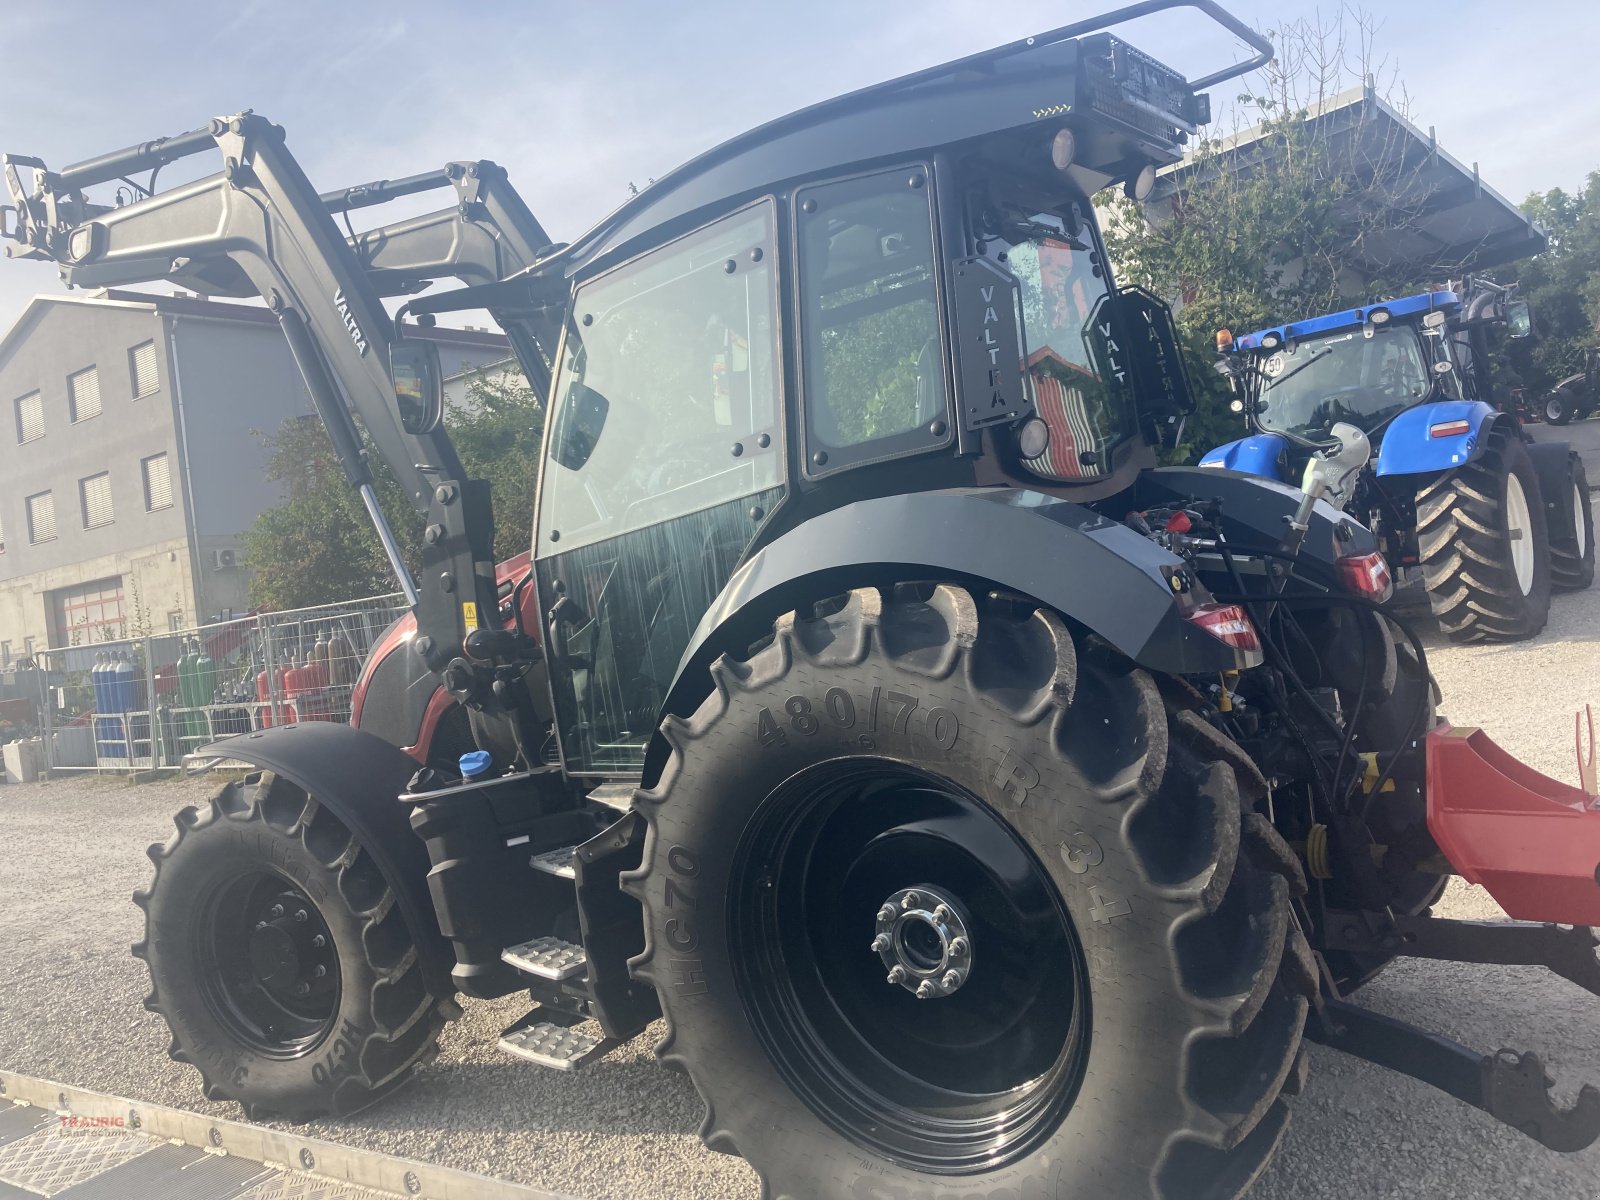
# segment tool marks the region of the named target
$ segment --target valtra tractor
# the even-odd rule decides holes
[[[1490,329],[1520,338],[1532,330],[1528,306],[1499,285],[1470,279],[1454,288],[1388,300],[1234,337],[1218,333],[1219,368],[1229,378],[1250,435],[1205,454],[1201,466],[1231,468],[1292,484],[1338,460],[1345,468],[1328,499],[1363,522],[1378,537],[1391,571],[1420,570],[1434,616],[1447,636],[1461,642],[1515,640],[1536,635],[1545,627],[1552,590],[1586,590],[1594,578],[1593,524],[1584,461],[1566,442],[1534,442],[1495,393],[1490,373]]]
[[[1191,404],[1169,312],[1156,298],[1113,282],[1090,200],[1108,185],[1142,194],[1209,112],[1204,90],[1263,63],[1271,47],[1210,0],[1190,2],[1251,46],[1253,58],[1190,82],[1103,28],[1183,4],[1151,0],[824,102],[741,135],[660,179],[569,245],[549,245],[485,163],[318,196],[285,151],[282,130],[249,113],[54,172],[37,159],[7,158],[14,254],[55,259],[74,286],[155,280],[268,302],[415,607],[396,681],[375,670],[365,702],[426,708],[437,683],[467,715],[472,750],[419,762],[371,731],[312,722],[237,737],[209,751],[259,768],[179,817],[141,893],[153,1009],[212,1097],[294,1119],[353,1112],[397,1088],[428,1055],[458,999],[527,993],[531,1009],[500,1044],[533,1064],[576,1070],[665,1017],[660,1055],[702,1094],[707,1145],[746,1156],[773,1197],[1232,1197],[1245,1191],[1276,1147],[1306,1076],[1306,1037],[1420,1078],[1557,1149],[1580,1149],[1600,1134],[1600,1091],[1557,1104],[1535,1055],[1474,1050],[1359,1007],[1350,995],[1396,955],[1544,965],[1600,994],[1600,821],[1591,792],[1536,775],[1485,738],[1439,720],[1422,645],[1384,613],[1378,541],[1326,500],[1238,472],[1154,466]],[[438,367],[415,323],[484,308],[507,330],[550,410],[530,561],[496,575],[486,487],[464,477],[443,426]],[[457,192],[433,225],[365,238],[329,214],[427,185]],[[373,493],[358,423],[408,492],[426,529],[419,563],[406,564]],[[214,147],[222,172],[106,208],[88,190]],[[1428,914],[1451,873],[1484,883],[1518,923],[1477,926]],[[476,274],[467,288],[419,295],[426,279]]]

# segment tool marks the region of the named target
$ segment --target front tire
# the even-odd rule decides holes
[[[1422,487],[1416,502],[1418,547],[1430,605],[1443,633],[1455,642],[1523,640],[1539,634],[1547,623],[1551,588],[1548,533],[1537,476],[1526,448],[1515,432],[1492,427],[1481,456]]]
[[[967,1194],[1233,1197],[1248,1187],[1277,1145],[1305,1067],[1298,1047],[1316,972],[1289,905],[1304,883],[1293,854],[1255,807],[1265,788],[1248,757],[1144,673],[1079,643],[1051,611],[943,585],[884,594],[872,589],[777,623],[770,641],[742,661],[725,656],[711,667],[715,690],[691,717],[662,725],[672,752],[658,784],[635,800],[649,827],[642,865],[625,884],[644,904],[648,947],[633,967],[657,988],[670,1030],[658,1053],[690,1074],[708,1109],[701,1135],[711,1148],[745,1155],[774,1197],[926,1197]],[[969,945],[962,953],[927,908],[942,906]]]
[[[238,1101],[252,1119],[280,1117],[296,1121],[355,1113],[399,1086],[433,1050],[449,1003],[429,994],[411,930],[384,874],[345,824],[290,782],[264,772],[225,785],[203,810],[188,806],[176,816],[174,836],[148,850],[157,872],[150,886],[133,897],[146,914],[146,936],[132,951],[149,966],[152,988],[144,1007],[164,1018],[172,1034],[170,1057],[199,1069],[207,1099]]]
[[[1567,505],[1571,513],[1575,531],[1575,535],[1551,539],[1550,558],[1552,585],[1557,591],[1584,591],[1594,583],[1595,552],[1592,508],[1585,469],[1581,455],[1571,451],[1564,493],[1555,503]]]

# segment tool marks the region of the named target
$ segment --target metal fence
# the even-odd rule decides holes
[[[40,765],[55,771],[129,771],[181,766],[184,756],[213,741],[278,725],[309,721],[349,722],[353,687],[367,658],[384,631],[407,607],[399,594],[306,609],[261,614],[194,629],[52,649],[34,654],[34,668],[18,667],[5,675],[9,695],[32,700],[34,730],[40,740]],[[30,732],[13,721],[12,736]]]

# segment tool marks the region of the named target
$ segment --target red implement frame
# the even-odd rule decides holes
[[[1441,724],[1426,736],[1427,816],[1430,832],[1452,866],[1468,881],[1484,886],[1512,919],[1600,927],[1600,807],[1591,793],[1594,750],[1591,718],[1588,758],[1583,754],[1581,713],[1578,730],[1581,788],[1572,787],[1545,776],[1512,757],[1479,729]]]

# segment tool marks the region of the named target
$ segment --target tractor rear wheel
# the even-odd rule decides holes
[[[1547,622],[1551,587],[1547,526],[1536,473],[1526,448],[1514,432],[1495,427],[1487,433],[1485,448],[1478,458],[1422,487],[1416,501],[1418,542],[1422,569],[1432,610],[1446,636],[1457,642],[1522,640],[1539,634]]]
[[[930,585],[884,593],[868,588],[777,622],[771,638],[741,661],[725,655],[711,667],[715,690],[691,716],[663,723],[671,754],[658,783],[635,800],[649,827],[642,865],[624,884],[644,904],[648,947],[632,966],[657,988],[669,1028],[660,1056],[689,1072],[707,1107],[702,1133],[710,1148],[745,1155],[772,1196],[880,1197],[1094,1195],[1167,1199],[1239,1196],[1273,1153],[1305,1071],[1299,1043],[1317,972],[1290,906],[1305,884],[1294,854],[1256,807],[1266,789],[1250,759],[1174,695],[1031,602]]]
[[[1557,498],[1556,503],[1568,506],[1572,515],[1575,532],[1572,536],[1551,539],[1550,559],[1552,584],[1557,590],[1566,591],[1584,590],[1591,586],[1594,577],[1595,553],[1592,509],[1585,468],[1581,456],[1576,452],[1571,452],[1564,496]]]
[[[342,821],[288,781],[266,772],[226,784],[204,808],[187,807],[176,816],[174,836],[148,850],[157,872],[149,888],[133,896],[146,915],[146,936],[132,951],[149,966],[152,988],[144,1006],[164,1019],[172,1032],[171,1058],[199,1069],[207,1099],[238,1101],[252,1119],[281,1117],[296,1121],[357,1112],[406,1081],[415,1065],[432,1053],[450,1003],[432,995],[425,984],[415,938],[384,874]]]

